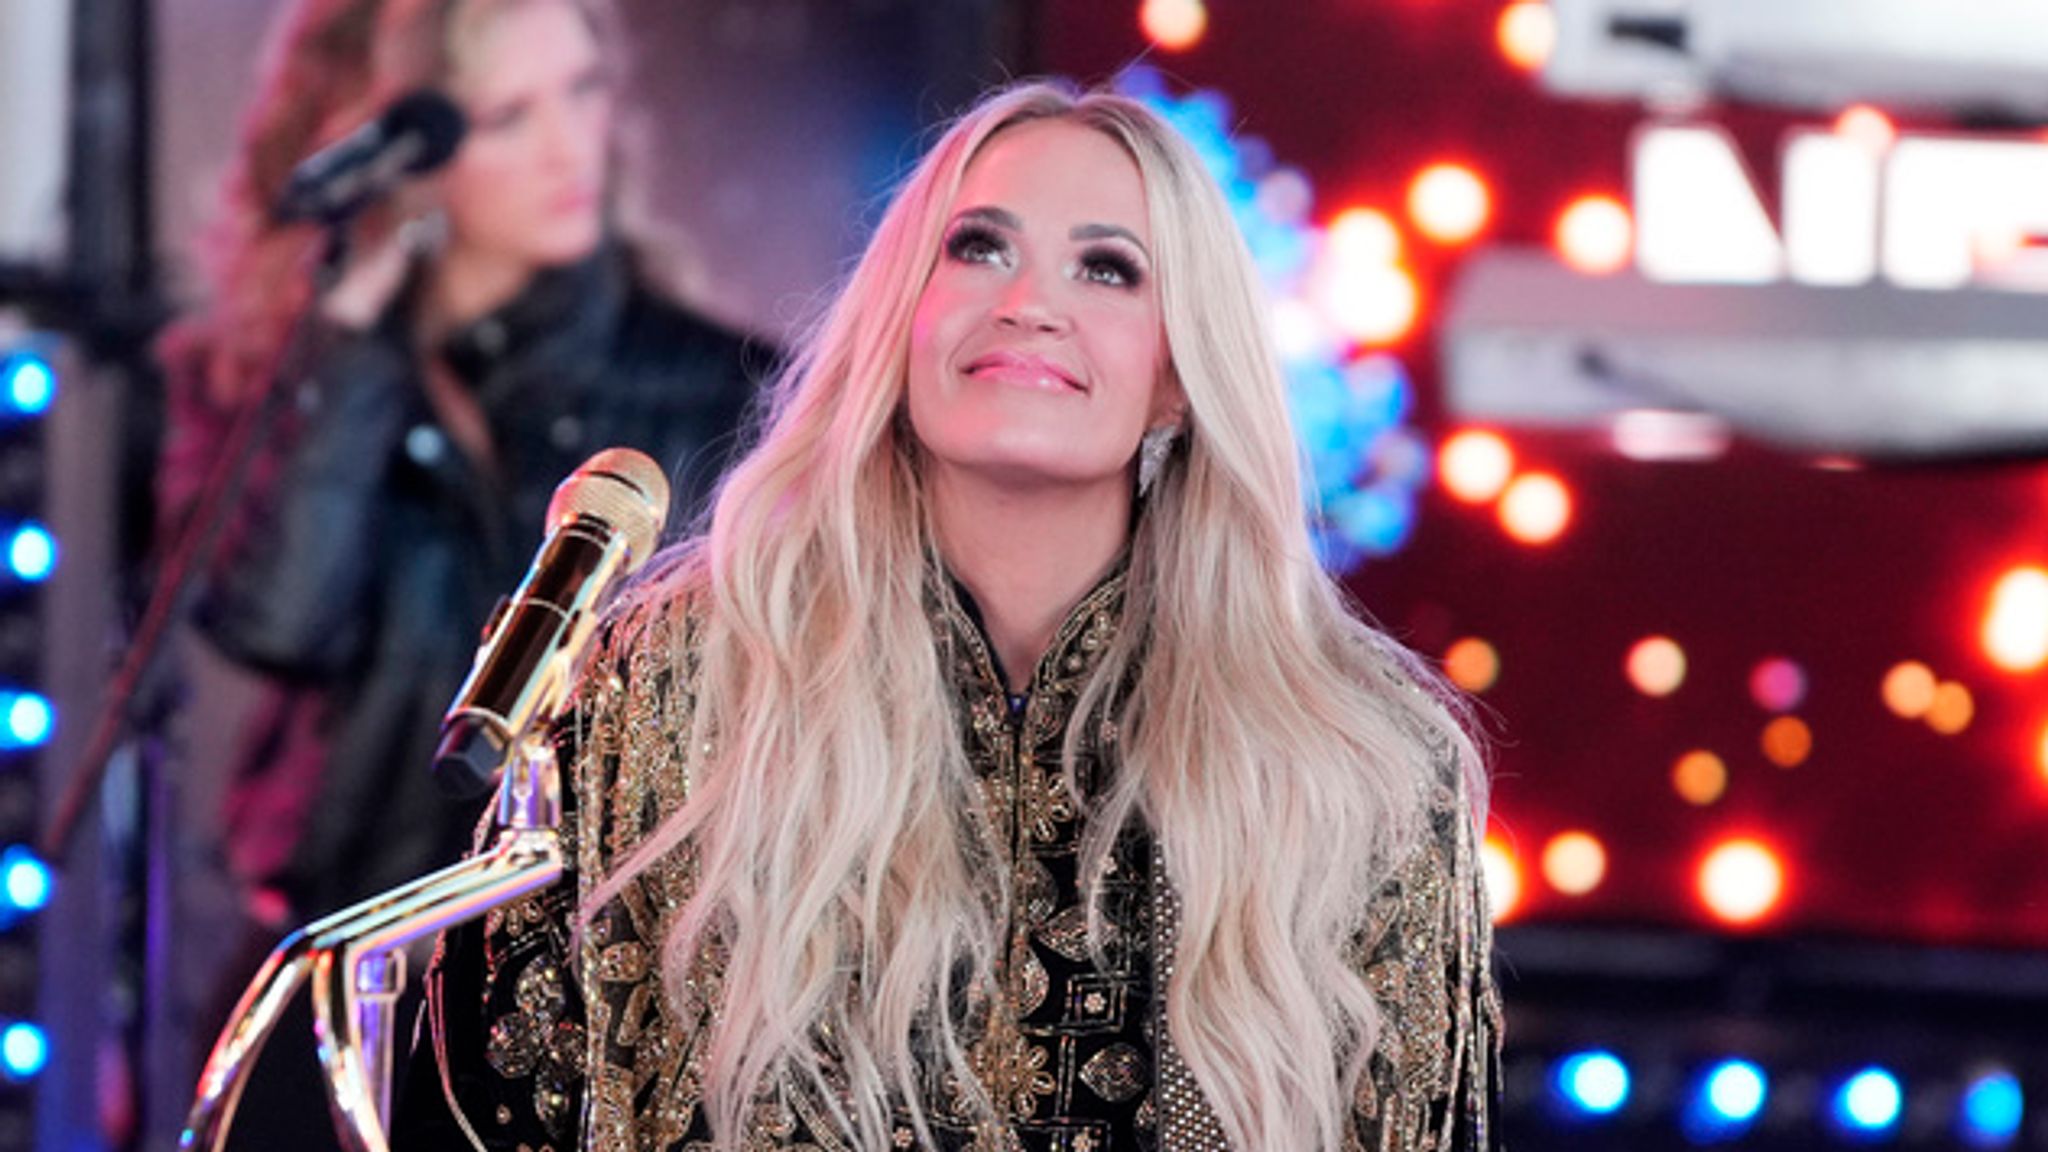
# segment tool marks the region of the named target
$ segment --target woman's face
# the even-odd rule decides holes
[[[1164,343],[1145,193],[1138,167],[1118,142],[1095,129],[1061,120],[1042,120],[1006,129],[990,140],[970,163],[948,213],[940,257],[919,298],[913,325],[908,376],[908,411],[914,434],[938,470],[963,470],[1013,489],[1114,485],[1128,493],[1132,460],[1144,429],[1167,419],[1177,391],[1164,382]]]
[[[499,5],[477,24],[477,36],[464,53],[449,87],[469,118],[469,130],[454,159],[439,179],[452,245],[532,269],[571,263],[593,252],[603,235],[613,96],[596,39],[584,16],[568,0],[530,0]]]

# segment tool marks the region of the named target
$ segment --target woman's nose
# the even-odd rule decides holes
[[[1069,326],[1069,317],[1057,302],[1054,289],[1040,283],[1038,275],[1026,270],[1015,276],[998,301],[995,316],[999,324],[1047,333],[1063,331]]]

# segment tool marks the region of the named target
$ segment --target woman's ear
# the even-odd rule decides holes
[[[1154,389],[1147,424],[1148,428],[1171,426],[1182,431],[1186,430],[1188,418],[1188,406],[1185,393],[1176,370],[1169,365],[1162,374]]]

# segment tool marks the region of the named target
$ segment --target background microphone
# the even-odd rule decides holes
[[[273,213],[279,223],[311,219],[331,224],[345,220],[394,188],[406,177],[428,172],[449,160],[466,132],[466,118],[450,98],[432,89],[420,89],[400,98],[375,120],[301,162],[291,174]]]
[[[528,573],[510,601],[500,604],[470,673],[445,715],[432,769],[442,790],[461,799],[478,796],[491,789],[519,739],[537,724],[550,723],[565,701],[578,659],[597,622],[599,601],[617,577],[640,568],[652,553],[668,508],[669,494],[665,472],[643,453],[614,447],[594,456],[558,486],[547,512],[548,533]]]

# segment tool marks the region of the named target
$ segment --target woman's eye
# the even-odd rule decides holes
[[[964,228],[952,233],[947,242],[947,254],[954,260],[965,263],[1000,264],[1006,257],[1006,248],[997,236],[981,228]]]
[[[489,132],[511,129],[525,119],[528,109],[526,103],[522,101],[487,110],[473,119],[474,127],[479,130]]]
[[[1141,282],[1142,274],[1134,261],[1120,253],[1108,252],[1095,252],[1083,256],[1080,268],[1080,278],[1087,282],[1116,287],[1135,287]]]

